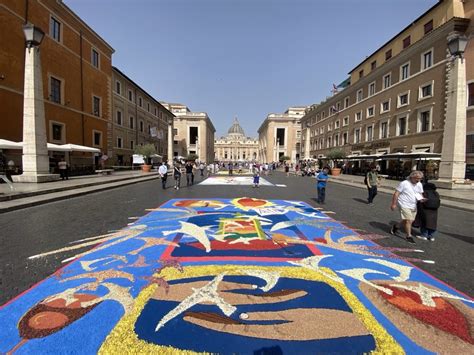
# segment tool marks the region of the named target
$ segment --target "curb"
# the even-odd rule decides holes
[[[459,201],[461,199],[457,199],[443,198],[442,196],[441,203],[442,206],[465,211],[470,212],[474,212],[474,205],[471,203],[466,203],[465,200]],[[331,182],[358,188],[365,189],[365,187],[363,184],[356,182],[345,181],[333,179],[332,178]],[[393,194],[394,189],[390,189],[382,187],[378,189],[378,192],[388,194]]]
[[[14,200],[19,200],[17,204],[3,208],[0,208],[0,214],[35,206],[37,206],[49,203],[68,199],[74,197],[79,197],[96,192],[108,190],[128,185],[154,180],[159,178],[159,174],[156,175],[137,178],[129,178],[107,183],[96,184],[87,186],[87,185],[72,189],[63,189],[58,191],[34,195],[29,197],[32,198],[37,197],[38,199],[34,201],[21,202],[21,198],[17,199],[13,199],[3,202],[17,202]],[[72,191],[69,193],[60,193],[66,191]],[[60,194],[57,196],[50,196],[54,194]],[[77,190],[75,192],[70,190]]]

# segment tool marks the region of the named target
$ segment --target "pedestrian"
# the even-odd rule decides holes
[[[394,210],[398,207],[400,211],[401,223],[406,234],[405,239],[410,243],[414,244],[415,242],[412,233],[412,225],[417,213],[417,205],[418,201],[422,202],[425,200],[423,196],[423,188],[421,181],[423,178],[423,173],[420,171],[412,171],[407,179],[401,182],[396,189],[393,195],[391,205],[391,209]],[[400,228],[398,224],[394,224],[391,228],[391,234],[395,235]]]
[[[191,162],[189,161],[188,161],[185,166],[186,176],[187,186],[189,186],[193,184],[193,179],[194,181],[193,174],[193,166]]]
[[[417,213],[414,225],[416,224],[420,226],[421,235],[417,237],[424,240],[434,241],[435,239],[434,235],[437,229],[438,210],[440,206],[440,195],[436,190],[437,188],[435,184],[431,183],[427,183],[423,185],[425,201],[419,202],[417,208]]]
[[[255,168],[253,171],[253,180],[254,188],[258,188],[259,186],[260,172],[258,168]]]
[[[368,191],[368,196],[367,200],[369,205],[372,204],[374,199],[377,194],[377,190],[380,182],[380,178],[376,169],[376,167],[373,163],[370,167],[370,171],[368,172],[367,173],[365,177],[364,182],[367,187]]]
[[[174,166],[173,171],[173,175],[175,182],[174,188],[177,190],[179,190],[180,186],[181,175],[182,175],[181,171],[181,167],[179,163],[176,163]]]
[[[167,179],[168,169],[165,162],[162,162],[162,165],[160,166],[158,171],[161,178],[162,184],[162,188],[165,189],[166,189],[166,185]]]
[[[317,202],[320,204],[325,204],[326,190],[327,180],[328,182],[329,177],[328,175],[329,169],[328,167],[324,167],[324,169],[316,176],[317,180],[317,189],[318,195]]]
[[[205,164],[202,162],[199,164],[200,176],[204,176],[204,174]]]
[[[228,171],[229,175],[233,175],[233,164],[231,161],[228,166]]]
[[[67,163],[64,158],[60,158],[62,159],[57,163],[60,174],[60,176],[62,180],[68,180],[68,168]]]
[[[284,167],[286,175],[288,178],[289,176],[289,165],[285,164],[285,169]]]

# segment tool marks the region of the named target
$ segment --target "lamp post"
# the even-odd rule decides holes
[[[172,168],[174,164],[173,157],[173,153],[174,135],[173,124],[174,122],[173,117],[168,117],[168,148],[167,146],[168,153],[167,151],[168,157],[168,163],[170,167],[171,168]]]
[[[454,33],[447,37],[449,51],[452,56],[448,69],[449,76],[448,77],[447,89],[446,108],[442,148],[438,182],[439,187],[452,189],[457,188],[470,188],[470,184],[464,184],[465,171],[466,133],[466,72],[465,63],[463,57],[467,42],[467,38],[459,33]]]
[[[44,36],[44,32],[39,28],[31,24],[25,24],[23,28],[26,44],[25,59],[24,82],[23,125],[23,147],[22,164],[23,174],[14,176],[14,182],[29,182],[37,183],[58,180],[59,174],[50,174],[49,169],[49,158],[48,153],[44,105],[43,86],[39,48]]]

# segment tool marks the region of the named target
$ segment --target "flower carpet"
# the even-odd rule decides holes
[[[408,250],[380,247],[372,241],[381,236],[360,234],[303,202],[242,197],[233,199],[172,199],[120,231],[83,240],[62,249],[30,257],[39,258],[77,250],[77,254],[64,260],[65,267],[0,308],[0,353],[101,353],[105,354],[146,353],[298,354],[309,353],[474,353],[474,319],[473,300],[417,268],[414,263],[425,261],[398,256]],[[79,252],[85,245],[97,245],[89,251]]]
[[[198,184],[201,185],[231,185],[235,186],[241,185],[248,186],[253,185],[253,176],[237,176],[233,175],[231,176],[212,176],[207,178]],[[276,186],[264,178],[260,177],[260,186]]]

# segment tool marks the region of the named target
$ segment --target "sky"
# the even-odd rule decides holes
[[[248,136],[257,136],[257,130],[268,114],[284,112],[289,106],[308,105],[320,102],[330,95],[333,83],[338,84],[347,78],[347,73],[369,55],[434,4],[438,0],[99,0],[63,0],[73,10],[115,49],[112,62],[157,100],[184,103],[194,112],[204,111],[208,113],[216,129],[216,137],[224,136],[236,116]]]

